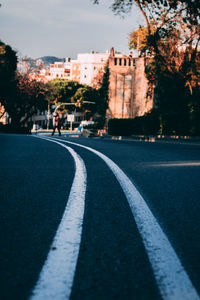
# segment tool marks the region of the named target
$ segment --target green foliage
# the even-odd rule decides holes
[[[148,44],[148,29],[146,27],[140,26],[138,30],[132,31],[129,35],[129,47],[130,51],[132,49],[137,50],[143,52],[144,52],[149,49]]]
[[[77,106],[79,109],[84,111],[86,119],[91,119],[89,118],[94,117],[96,122],[96,128],[101,129],[99,128],[104,128],[106,111],[108,107],[108,102],[109,80],[109,73],[110,75],[108,64],[106,64],[104,71],[104,73],[102,83],[99,89],[97,89],[87,86],[82,87],[78,89],[72,98],[71,97],[72,102],[77,103]],[[88,102],[95,102],[93,103],[86,103]]]
[[[95,102],[96,95],[95,92],[97,91],[92,88],[88,86],[84,86],[77,89],[77,90],[75,94],[74,95],[71,100],[75,103],[76,102],[80,103],[79,107],[83,107],[84,103],[82,102],[86,101],[91,102]]]
[[[145,73],[146,77],[150,83],[154,83],[156,78],[156,65],[154,61],[151,62],[145,66]]]
[[[66,80],[64,79],[54,79],[47,84],[48,90],[49,91],[48,93],[47,100],[53,103],[70,103],[72,98],[76,92],[80,87],[84,87],[85,86],[78,83],[78,82]]]
[[[99,100],[99,94],[97,90],[92,88],[93,87],[85,86],[78,89],[72,98],[72,102],[77,103],[77,109],[78,109],[84,112],[86,120],[89,120],[97,111]]]
[[[161,134],[172,135],[170,134],[185,135],[199,135],[200,133],[198,124],[197,119],[200,119],[200,90],[197,86],[193,88],[193,93],[191,94],[186,84],[185,78],[180,75],[180,73],[166,73],[162,72],[156,74],[157,78],[157,83],[155,89],[155,99],[157,108],[160,118],[160,122]]]
[[[102,116],[102,123],[105,123],[105,117],[107,108],[108,110],[109,92],[109,82],[110,72],[109,68],[108,63],[107,63],[104,70],[104,74],[102,84],[99,90],[100,100],[98,104],[98,110],[97,108],[98,113]]]
[[[16,53],[9,45],[5,45],[4,43],[0,41],[0,88],[1,104],[5,106],[7,99],[7,92],[12,90],[15,79],[15,73],[17,66],[17,58]]]
[[[199,22],[200,9],[199,0],[112,0],[111,3],[111,8],[115,14],[123,15],[129,13],[133,6],[135,5],[142,8],[142,9],[151,10],[154,14],[154,18],[156,16],[155,15],[159,15],[161,11],[161,9],[165,8],[165,10],[172,11],[178,10],[183,8],[184,10],[184,18],[185,22],[188,22],[192,24],[198,24]],[[102,1],[98,0],[93,0],[93,4],[98,4]]]
[[[16,129],[28,125],[28,120],[37,109],[44,110],[47,106],[44,100],[45,98],[46,88],[44,84],[35,80],[31,79],[30,74],[22,74],[16,71],[17,63],[17,56],[15,51],[13,51],[11,47],[0,42],[0,98],[1,103],[4,107],[6,112],[8,113],[11,120],[11,127]]]

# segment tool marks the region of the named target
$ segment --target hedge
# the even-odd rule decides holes
[[[108,123],[108,134],[111,135],[121,136],[140,135],[153,135],[158,134],[160,129],[160,125],[159,118],[157,114],[148,114],[146,115],[141,117],[137,117],[133,119],[110,119]]]

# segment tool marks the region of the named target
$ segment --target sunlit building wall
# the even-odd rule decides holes
[[[149,87],[148,82],[145,75],[145,66],[148,59],[143,57],[132,57],[132,55],[115,54],[113,47],[110,52],[109,63],[110,76],[109,93],[109,108],[107,112],[107,118],[133,118],[137,116],[141,116],[151,111],[153,107],[153,97],[147,97],[147,92]]]
[[[78,54],[77,59],[77,60],[80,64],[80,83],[84,84],[91,85],[92,81],[96,75],[99,70],[103,70],[105,66],[107,60],[109,56],[109,54],[108,52],[104,53],[98,53],[93,52],[89,53],[82,53]]]

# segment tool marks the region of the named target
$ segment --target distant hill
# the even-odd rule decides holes
[[[37,59],[38,61],[39,59],[41,60],[46,64],[44,65],[49,65],[54,63],[55,61],[58,62],[64,62],[65,60],[65,58],[60,58],[53,56],[44,56]]]

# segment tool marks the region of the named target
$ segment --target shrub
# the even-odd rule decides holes
[[[108,123],[108,134],[113,135],[120,135],[124,136],[137,135],[155,135],[159,133],[160,124],[158,115],[156,113],[152,113],[139,117],[137,117],[133,119],[110,119]]]

